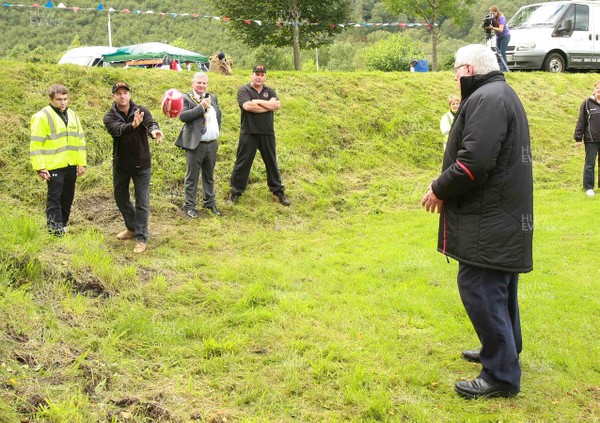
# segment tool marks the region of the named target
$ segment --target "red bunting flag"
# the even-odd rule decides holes
[[[235,18],[236,21],[242,21],[249,26],[254,22],[260,26],[264,25],[275,25],[277,29],[291,25],[296,26],[308,26],[328,25],[332,29],[337,27],[344,28],[383,27],[383,28],[395,26],[403,29],[412,28],[425,28],[430,31],[439,24],[426,22],[422,23],[391,22],[383,23],[379,22],[375,23],[366,22],[358,23],[354,22],[346,23],[331,23],[327,24],[318,20],[314,22],[300,21],[282,21],[278,19],[274,21],[265,21],[254,19],[243,19]],[[106,10],[101,2],[96,8],[78,7],[66,7],[63,2],[58,4],[57,9],[71,9],[75,12],[92,11],[98,11],[117,12],[116,8],[111,7]],[[179,16],[184,17],[189,16],[196,18],[203,16],[196,13],[186,13],[158,12],[161,17],[170,15],[174,18]],[[44,7],[38,3],[34,3],[31,7],[35,9],[42,8],[54,8],[52,0],[48,0]],[[227,22],[233,19],[230,17],[209,16],[204,15],[205,18],[212,18],[218,21],[223,21]],[[7,8],[18,7],[26,7],[22,4],[13,4],[5,3],[1,5]],[[143,11],[135,9],[135,14],[154,14],[152,10]],[[130,9],[123,9],[119,12],[128,14],[132,12]]]

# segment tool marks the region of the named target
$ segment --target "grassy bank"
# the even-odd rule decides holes
[[[595,292],[600,270],[595,264],[597,199],[587,199],[580,190],[582,153],[570,147],[577,109],[595,81],[594,75],[509,74],[508,79],[524,101],[531,123],[536,191],[535,271],[521,278],[521,307],[524,336],[523,391],[517,398],[467,402],[456,397],[452,389],[455,380],[475,377],[479,367],[460,360],[459,351],[478,345],[455,288],[456,266],[435,252],[437,217],[423,213],[417,202],[442,161],[437,122],[446,108],[445,97],[456,90],[451,74],[350,74],[268,73],[268,82],[278,90],[283,106],[276,118],[280,166],[293,207],[281,208],[267,191],[263,165],[257,160],[249,187],[237,206],[223,206],[236,148],[239,114],[235,100],[236,87],[248,80],[247,73],[228,78],[210,75],[209,90],[217,94],[225,117],[216,172],[218,199],[225,216],[188,221],[181,212],[184,157],[172,144],[181,125],[158,114],[161,93],[168,88],[188,89],[190,75],[171,72],[43,67],[8,62],[0,70],[4,89],[0,95],[0,223],[0,317],[0,421],[15,422],[26,418],[52,422],[141,421],[595,421],[600,411],[599,303]],[[143,256],[133,256],[130,245],[113,237],[123,226],[111,196],[110,158],[112,145],[100,121],[109,104],[109,85],[124,77],[134,89],[133,99],[149,107],[167,134],[166,142],[153,146],[154,159],[149,249]],[[43,230],[44,187],[28,167],[28,117],[47,102],[42,91],[53,82],[63,82],[71,88],[71,106],[78,111],[86,129],[91,167],[78,184],[71,232],[63,239],[50,238]]]

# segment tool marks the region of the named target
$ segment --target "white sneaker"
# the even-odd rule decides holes
[[[595,193],[593,189],[589,189],[586,191],[586,195],[590,197],[592,197],[596,194]]]

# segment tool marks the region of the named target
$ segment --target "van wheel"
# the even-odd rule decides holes
[[[548,72],[556,73],[565,72],[565,62],[561,54],[557,53],[550,53],[546,58],[543,65],[542,69]]]

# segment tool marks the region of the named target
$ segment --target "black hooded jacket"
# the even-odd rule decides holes
[[[444,157],[442,173],[432,184],[433,193],[444,202],[440,218],[438,250],[460,262],[480,267],[515,273],[523,273],[532,271],[533,204],[533,183],[529,128],[525,111],[517,95],[506,82],[502,73],[497,71],[482,75],[461,77],[462,101],[452,128]]]
[[[594,95],[583,101],[580,110],[578,121],[576,125],[574,136],[575,141],[579,142],[583,141],[587,143],[592,142],[600,142],[600,103],[596,100]]]

